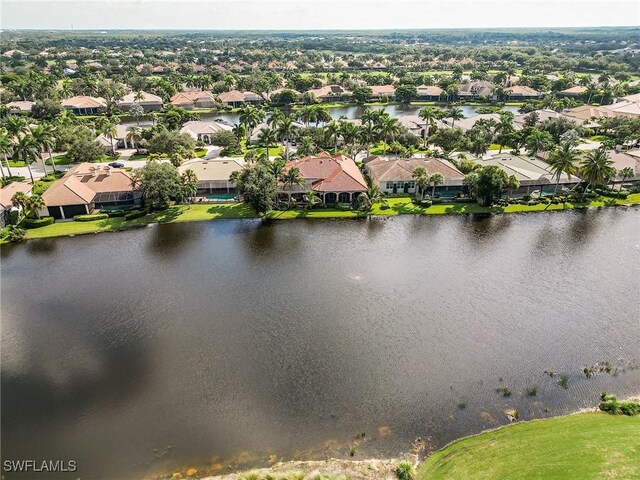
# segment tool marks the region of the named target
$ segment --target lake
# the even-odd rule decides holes
[[[523,420],[561,414],[596,404],[604,389],[622,397],[640,393],[640,308],[640,208],[487,216],[409,216],[355,220],[299,220],[264,223],[258,220],[222,220],[198,223],[157,225],[124,232],[34,241],[2,248],[0,265],[2,312],[2,459],[75,459],[79,472],[46,478],[128,479],[200,465],[239,468],[266,465],[269,455],[279,459],[348,458],[349,447],[357,442],[356,459],[405,454],[418,436],[432,450],[456,438],[509,422],[504,410],[515,407]],[[583,367],[606,361],[618,371],[585,377]],[[538,395],[527,398],[526,391],[535,387]]]
[[[417,115],[424,106],[412,105],[390,104],[392,105],[376,105],[368,107],[373,110],[378,110],[382,109],[388,112],[391,116],[395,117],[405,115]],[[341,118],[353,119],[360,118],[366,107],[352,105],[352,106],[329,108],[327,109],[333,119],[337,120]],[[222,112],[213,114],[201,114],[201,120],[223,120],[232,124],[237,124],[239,121],[239,113],[227,112]],[[460,105],[459,107],[466,118],[476,114],[477,109],[483,107],[474,106]],[[518,114],[519,110],[518,106],[503,106],[502,109],[508,111]],[[137,123],[133,120],[121,122],[125,125],[134,125]],[[435,106],[442,110],[446,110],[446,106]],[[151,121],[140,122],[146,125],[150,125]]]

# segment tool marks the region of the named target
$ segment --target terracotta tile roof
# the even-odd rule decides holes
[[[15,102],[10,102],[5,105],[11,109],[16,109],[25,112],[31,112],[34,102],[28,101],[13,101]]]
[[[257,101],[262,100],[262,97],[253,92],[247,91],[232,90],[228,92],[223,92],[218,95],[219,100],[224,103],[237,102],[253,101]]]
[[[102,97],[80,96],[75,96],[61,101],[62,106],[69,108],[76,108],[80,109],[85,108],[106,108],[106,102]]]
[[[192,170],[195,174],[199,182],[208,181],[228,181],[232,172],[243,169],[245,167],[236,160],[227,160],[215,159],[213,160],[197,160],[184,163],[178,169],[180,173],[184,173],[187,170]]]
[[[506,89],[506,91],[512,96],[540,96],[541,93],[534,89],[528,86],[520,85],[515,85]]]
[[[313,94],[315,98],[320,98],[341,95],[351,95],[351,92],[346,90],[340,85],[327,85],[317,89],[308,90]]]
[[[442,174],[446,182],[459,181],[464,178],[464,174],[447,161],[432,157],[418,158],[393,159],[382,157],[377,157],[376,159],[368,160],[366,164],[367,171],[372,181],[377,182],[392,180],[397,180],[408,181],[413,180],[412,174],[415,169],[419,167],[425,168],[430,175],[436,173]]]
[[[378,96],[387,95],[394,95],[396,90],[394,86],[392,85],[373,85],[368,87],[373,91],[374,96],[375,95],[380,95]]]
[[[576,86],[569,88],[562,91],[560,93],[568,95],[579,95],[583,94],[587,91],[587,87],[583,86]]]
[[[89,163],[82,163],[70,169],[62,178],[55,182],[44,192],[43,197],[47,206],[90,204],[97,193],[131,191],[131,176],[125,171]]]
[[[137,92],[131,92],[123,97],[120,101],[116,102],[120,105],[125,104],[130,104],[137,103],[146,104],[150,103],[157,104],[162,104],[163,102],[161,97],[156,95],[145,92],[141,92],[143,96],[143,99],[139,101],[135,99]]]
[[[315,156],[310,156],[288,162],[285,166],[284,170],[286,171],[294,166],[300,169],[301,174],[307,181],[311,183],[311,190],[319,192],[359,192],[366,191],[367,187],[367,183],[359,169],[355,163],[351,158],[341,154],[332,156],[324,151]]]
[[[20,192],[27,194],[32,191],[33,185],[23,182],[13,182],[8,185],[0,189],[0,205],[6,209],[10,209],[12,206],[12,198],[15,193]]]
[[[180,92],[171,97],[170,102],[176,105],[182,105],[186,104],[190,105],[196,102],[201,101],[214,101],[213,95],[209,92],[205,91],[187,91],[183,92]]]
[[[422,85],[417,87],[417,90],[418,96],[439,96],[443,94],[444,90],[441,88],[437,86],[432,86]]]
[[[226,124],[210,120],[206,121],[198,120],[186,122],[180,130],[181,133],[186,133],[195,138],[200,134],[211,134],[223,131],[231,131],[232,127]]]

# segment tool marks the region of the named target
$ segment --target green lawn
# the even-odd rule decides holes
[[[166,210],[128,221],[121,217],[86,222],[68,221],[28,230],[27,239],[43,238],[101,232],[140,227],[153,223],[172,223],[213,220],[223,218],[259,218],[250,206],[242,203],[233,204],[196,204],[189,207],[182,205],[175,205]],[[387,199],[388,208],[383,209],[381,204],[375,204],[369,213],[341,208],[332,208],[308,210],[304,209],[295,209],[283,211],[273,211],[267,214],[266,218],[277,220],[287,220],[303,218],[360,218],[373,215],[390,216],[405,214],[432,215],[461,214],[511,213],[571,209],[576,207],[571,204],[561,205],[510,205],[506,207],[486,207],[473,203],[444,204],[436,205],[426,208],[414,205],[409,197]],[[617,204],[640,204],[640,194],[632,194],[625,200],[618,200]],[[593,207],[603,206],[603,201],[594,201],[587,205]],[[51,182],[42,182],[42,188],[47,187]]]
[[[592,412],[520,423],[457,441],[428,457],[418,468],[416,478],[421,480],[458,479],[463,480],[526,479],[565,480],[632,479],[640,478],[640,417],[616,416],[600,412]]]

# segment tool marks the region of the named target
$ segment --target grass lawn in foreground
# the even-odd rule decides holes
[[[633,479],[640,478],[640,417],[617,416],[599,412],[591,412],[519,423],[457,441],[429,456],[418,468],[416,478],[420,480],[458,479],[475,480],[513,479],[524,480],[531,479],[560,480]]]

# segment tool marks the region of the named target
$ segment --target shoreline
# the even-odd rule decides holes
[[[380,204],[375,204],[371,210],[366,212],[333,208],[308,210],[297,209],[281,211],[273,211],[260,217],[251,207],[243,203],[225,204],[208,204],[174,205],[162,211],[152,213],[133,220],[125,220],[121,217],[86,222],[70,221],[56,222],[50,225],[27,230],[27,235],[19,244],[26,240],[62,237],[71,237],[85,234],[121,231],[144,227],[154,224],[162,224],[207,221],[222,219],[258,219],[267,220],[322,219],[389,217],[401,215],[492,215],[522,213],[551,212],[621,207],[626,208],[640,204],[640,193],[631,195],[625,200],[617,199],[615,205],[607,206],[603,200],[594,200],[586,204],[553,204],[493,206],[487,207],[472,203],[437,204],[426,208],[415,205],[409,197],[388,198],[389,208],[383,209]],[[5,239],[0,240],[0,245],[6,245],[10,243]]]
[[[269,478],[268,475],[285,480],[292,478],[320,478],[328,480],[342,480],[346,479],[355,480],[385,480],[397,478],[395,474],[395,469],[400,462],[410,462],[416,470],[427,458],[456,444],[463,441],[519,425],[565,418],[573,416],[594,413],[610,414],[600,411],[599,406],[583,408],[564,414],[513,422],[484,430],[455,439],[422,457],[417,449],[407,452],[401,456],[389,458],[369,458],[358,460],[331,457],[323,460],[300,460],[278,461],[267,467],[244,469],[226,473],[204,473],[201,477],[197,468],[191,467],[185,470],[145,478],[145,480],[176,480],[192,478],[202,480],[245,480],[253,478]],[[640,401],[640,394],[620,399],[626,401]],[[195,472],[191,476],[188,472]]]

